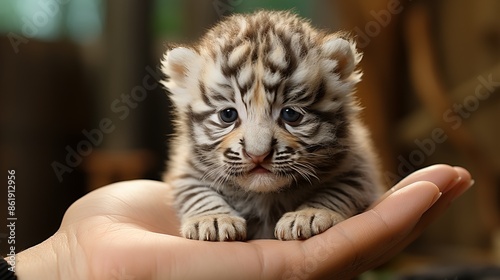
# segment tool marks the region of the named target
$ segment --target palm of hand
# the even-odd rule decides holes
[[[451,201],[470,186],[470,175],[463,169],[440,165],[413,174],[401,182],[373,209],[340,223],[324,233],[304,241],[255,240],[248,242],[207,242],[184,239],[178,236],[179,223],[172,208],[170,193],[164,183],[144,180],[118,183],[102,188],[87,195],[73,204],[66,213],[60,228],[53,238],[64,246],[51,246],[59,249],[55,252],[63,279],[211,279],[266,279],[291,278],[350,277],[386,261],[407,245],[439,214],[448,206]],[[434,204],[441,191],[444,195]],[[405,188],[392,194],[396,189]]]

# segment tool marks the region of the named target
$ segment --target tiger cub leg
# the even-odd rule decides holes
[[[226,202],[218,193],[208,187],[196,187],[196,191],[189,187],[188,191],[178,193],[176,199],[181,217],[181,235],[186,238],[198,240],[211,241],[225,241],[246,240],[246,221],[230,206]]]
[[[354,215],[363,211],[372,203],[374,195],[371,194],[372,186],[368,183],[358,183],[353,178],[349,181],[352,185],[333,181],[332,186],[318,190],[315,195],[305,202],[294,211],[285,213],[278,221],[275,228],[275,237],[281,240],[289,240],[306,239],[323,232],[338,223]]]
[[[335,211],[328,209],[321,209],[309,207],[305,207],[296,211],[285,213],[276,224],[275,231],[275,237],[281,240],[295,240],[306,239],[325,231],[334,225],[346,219],[343,215]]]

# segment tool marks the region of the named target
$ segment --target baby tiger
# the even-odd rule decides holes
[[[213,241],[227,241],[266,238],[285,240],[305,239],[323,232],[337,223],[365,210],[379,195],[379,174],[368,134],[358,117],[360,109],[354,96],[355,85],[360,81],[361,73],[356,67],[361,58],[353,42],[341,33],[330,34],[313,28],[308,22],[289,12],[271,11],[260,11],[252,14],[230,16],[209,30],[196,45],[171,48],[167,51],[162,62],[162,70],[167,77],[163,84],[168,90],[174,109],[175,134],[171,142],[171,156],[163,180],[174,189],[176,207],[181,221],[181,233],[185,238]]]

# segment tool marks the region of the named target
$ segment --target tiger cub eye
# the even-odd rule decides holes
[[[300,113],[290,108],[283,108],[280,113],[280,117],[286,122],[291,125],[298,125],[302,119],[303,115]]]
[[[228,123],[232,123],[237,120],[238,116],[238,112],[233,108],[228,108],[219,112],[219,117],[223,122]]]

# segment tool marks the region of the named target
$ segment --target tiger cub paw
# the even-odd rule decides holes
[[[275,231],[275,237],[281,240],[293,240],[306,239],[325,231],[334,225],[346,219],[340,214],[332,210],[311,208],[306,208],[297,211],[285,213],[276,224]]]
[[[212,241],[227,241],[246,240],[246,220],[240,217],[223,214],[217,214],[215,215],[198,216],[189,218],[183,222],[181,229],[181,233],[185,238],[197,240]]]

